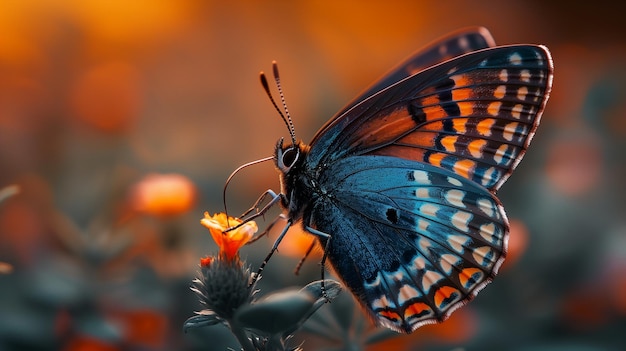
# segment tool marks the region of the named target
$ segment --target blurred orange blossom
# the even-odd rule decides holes
[[[133,209],[138,212],[151,215],[164,217],[182,214],[191,209],[195,202],[196,198],[196,188],[192,181],[183,175],[179,174],[153,174],[147,175],[132,187],[130,203]]]

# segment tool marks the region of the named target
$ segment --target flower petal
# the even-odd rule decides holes
[[[220,248],[220,254],[225,256],[227,259],[232,260],[237,256],[238,250],[250,240],[259,229],[254,221],[243,223],[239,218],[228,217],[223,213],[218,213],[212,216],[205,212],[204,217],[201,221],[201,224],[208,228],[215,242]],[[225,232],[223,231],[239,225],[242,225],[235,229]]]

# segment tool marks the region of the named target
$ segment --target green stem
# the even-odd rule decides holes
[[[231,331],[235,336],[239,342],[242,347],[244,351],[256,351],[255,347],[254,346],[243,328],[242,328],[235,323],[232,323],[232,321],[229,321],[229,325],[231,326]]]

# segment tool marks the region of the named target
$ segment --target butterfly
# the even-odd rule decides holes
[[[375,323],[398,332],[410,333],[423,325],[445,321],[453,311],[467,303],[494,278],[506,255],[509,225],[503,206],[495,194],[522,159],[538,126],[552,87],[553,63],[548,48],[538,45],[496,46],[491,34],[484,28],[471,28],[456,32],[428,46],[402,63],[343,108],[320,129],[309,144],[296,140],[291,119],[284,118],[290,129],[291,145],[278,140],[273,158],[279,171],[281,193],[267,192],[274,198],[267,206],[281,203],[286,224],[268,257],[275,251],[290,226],[300,222],[305,231],[316,236],[324,251],[324,257]],[[274,74],[280,89],[278,73],[275,67]]]

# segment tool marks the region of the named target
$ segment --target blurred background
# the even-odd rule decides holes
[[[338,326],[338,336],[302,332],[296,336],[306,349],[431,350],[619,350],[626,348],[626,203],[624,199],[626,170],[626,28],[622,17],[626,6],[618,2],[467,1],[278,1],[25,0],[0,2],[0,202],[0,350],[221,350],[238,345],[225,328],[218,326],[182,333],[182,323],[201,307],[189,288],[201,257],[218,252],[207,231],[198,224],[204,212],[222,212],[221,194],[226,176],[241,163],[272,155],[276,140],[288,133],[258,83],[259,70],[270,71],[272,59],[279,62],[283,86],[298,136],[307,142],[328,118],[369,84],[414,51],[441,36],[463,27],[479,25],[489,28],[498,44],[529,43],[546,44],[554,55],[555,75],[553,92],[534,142],[519,168],[499,193],[512,224],[509,257],[497,279],[446,323],[366,345],[373,331],[348,294],[319,312],[321,323]],[[306,262],[299,277],[291,274],[310,239],[293,234],[269,264],[261,285],[261,294],[286,286],[301,286],[319,278],[319,254]],[[230,212],[241,213],[267,188],[278,189],[278,175],[269,162],[243,171],[232,182],[227,195]],[[242,254],[256,268],[277,235],[244,248]]]

